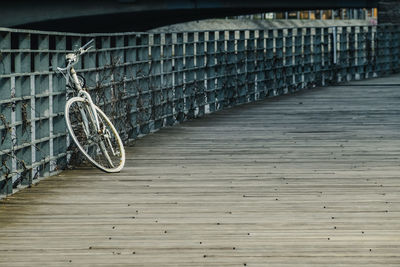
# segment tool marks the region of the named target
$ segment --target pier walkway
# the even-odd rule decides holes
[[[202,118],[164,129],[136,141],[135,146],[127,148],[127,166],[120,174],[105,174],[93,168],[82,168],[64,172],[0,201],[0,266],[14,267],[31,266],[273,266],[400,266],[400,75],[390,77],[353,82],[336,86],[306,90],[295,94],[270,99],[225,110]]]

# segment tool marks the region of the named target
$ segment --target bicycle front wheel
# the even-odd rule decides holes
[[[73,97],[66,102],[65,113],[66,124],[71,137],[77,146],[78,148],[89,161],[98,168],[106,172],[119,172],[123,167],[125,163],[125,151],[120,136],[111,122],[101,109],[95,106],[100,129],[97,129],[95,116],[89,103],[83,97]]]

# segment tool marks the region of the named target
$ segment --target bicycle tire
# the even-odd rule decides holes
[[[101,129],[105,129],[109,132],[107,134],[97,132],[93,113],[90,105],[83,97],[73,97],[67,101],[65,108],[65,118],[68,131],[72,139],[84,156],[95,166],[103,171],[111,173],[118,172],[122,169],[125,163],[125,150],[121,139],[119,135],[111,121],[99,107],[95,106]],[[107,138],[109,133],[110,138]]]

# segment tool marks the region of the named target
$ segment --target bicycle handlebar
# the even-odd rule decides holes
[[[95,39],[91,39],[90,41],[72,53],[67,54],[66,57],[68,63],[66,67],[64,68],[57,67],[57,70],[61,72],[65,71],[74,65],[79,61],[79,56],[80,56],[90,50],[94,46],[90,46],[93,42],[94,44]]]

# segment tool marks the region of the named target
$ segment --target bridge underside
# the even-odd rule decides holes
[[[211,9],[198,9],[194,10],[175,10],[171,11],[159,10],[138,12],[109,14],[89,16],[61,19],[31,23],[22,25],[17,25],[16,28],[52,31],[78,32],[82,33],[109,32],[115,32],[144,31],[163,26],[184,22],[212,18],[217,18],[225,16],[230,16],[246,14],[252,14],[261,11],[256,9],[226,9],[221,12],[221,10]]]
[[[224,1],[195,0],[191,1],[175,0],[170,1],[162,0],[143,1],[139,0],[112,0],[62,1],[36,0],[33,6],[32,1],[23,0],[19,1],[4,1],[0,13],[0,27],[11,27],[46,30],[82,32],[105,32],[128,31],[142,31],[169,24],[208,18],[265,12],[269,11],[322,9],[341,8],[368,8],[377,6],[377,0],[362,0],[340,1],[329,0],[316,2],[311,0],[298,1],[294,0],[283,0],[279,1],[269,0],[254,0],[240,1],[236,0]]]
[[[128,149],[126,168],[119,174],[105,174],[92,168],[66,171],[56,177],[51,177],[0,202],[0,266],[17,267],[32,266],[267,266],[400,266],[399,244],[400,236],[400,181],[399,177],[400,137],[399,103],[400,95],[400,75],[388,78],[353,82],[349,84],[305,91],[297,94],[240,106],[159,131],[138,140],[135,146]]]

